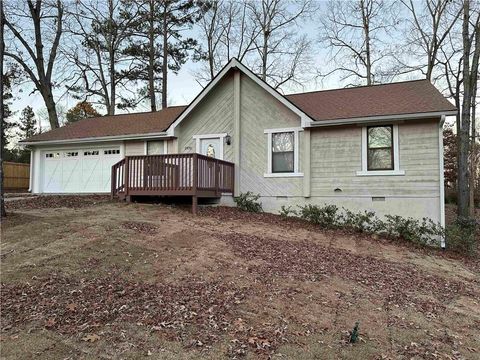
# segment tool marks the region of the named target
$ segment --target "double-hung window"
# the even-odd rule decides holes
[[[266,130],[268,147],[267,170],[264,177],[281,177],[302,176],[303,174],[299,173],[299,132],[302,128],[289,128],[285,129],[272,129]]]
[[[398,130],[398,125],[376,125],[374,126],[366,126],[362,128],[362,170],[357,172],[358,176],[367,175],[405,175],[404,171],[400,169],[399,141]]]
[[[373,126],[367,127],[367,171],[378,170],[394,170],[394,155],[393,132],[393,126],[389,125],[390,126]]]

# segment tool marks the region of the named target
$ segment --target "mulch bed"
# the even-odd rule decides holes
[[[8,201],[5,203],[7,211],[16,210],[43,209],[41,208],[71,208],[75,209],[93,206],[100,203],[104,203],[110,200],[109,195],[84,195],[86,196],[71,195],[57,196],[54,195],[50,196],[37,196],[16,200]]]
[[[259,281],[267,282],[276,277],[287,277],[304,281],[320,281],[328,277],[337,276],[343,279],[356,282],[360,285],[369,289],[371,296],[385,298],[385,306],[389,307],[398,305],[413,306],[419,311],[424,312],[437,313],[445,308],[444,303],[449,301],[460,295],[479,296],[468,283],[448,279],[421,271],[414,265],[405,265],[378,259],[374,257],[355,254],[346,250],[323,246],[307,241],[292,242],[263,237],[251,236],[235,233],[217,236],[222,240],[230,245],[236,255],[248,260],[261,260],[258,265],[248,267],[248,271],[256,276]],[[429,295],[434,297],[436,301],[421,299],[420,295]]]

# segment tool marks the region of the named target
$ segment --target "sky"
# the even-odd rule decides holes
[[[202,65],[199,63],[189,60],[181,69],[178,74],[169,73],[168,92],[168,100],[169,106],[187,104],[193,100],[197,94],[201,91],[202,87],[196,80],[195,73],[199,71]],[[37,115],[45,108],[43,100],[38,92],[32,94],[33,87],[30,82],[26,82],[19,88],[13,89],[16,97],[12,107],[14,111],[14,120],[19,117],[21,110],[27,106],[31,106]],[[310,39],[315,43],[316,53],[313,54],[313,67],[320,70],[329,64],[325,63],[328,56],[327,51],[318,46],[320,29],[318,20],[314,19],[304,23],[300,29],[302,33],[307,34]],[[311,80],[304,84],[303,89],[288,87],[283,88],[283,92],[287,93],[335,88],[342,87],[346,85],[340,82],[338,76],[333,76],[322,82],[318,81],[312,77]],[[57,102],[63,109],[67,110],[73,107],[79,101],[65,93],[64,86],[63,89],[55,91],[58,99],[61,91],[62,96]],[[130,112],[149,111],[149,104],[143,104]],[[184,35],[196,38],[199,36],[197,30],[192,30]],[[421,74],[415,74],[401,79],[408,80],[421,78]],[[42,122],[42,129],[46,130],[49,127],[47,119]],[[96,108],[101,114],[106,112],[101,106]],[[116,109],[116,113],[121,113],[122,111]]]

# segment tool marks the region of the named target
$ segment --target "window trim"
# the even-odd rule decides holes
[[[264,177],[302,177],[305,175],[299,171],[299,132],[304,130],[300,127],[296,127],[294,128],[288,128],[266,129],[264,130],[264,134],[267,134],[267,171],[264,175]],[[294,172],[272,172],[272,134],[277,133],[283,133],[286,132],[294,132]]]
[[[225,139],[228,134],[229,133],[219,133],[217,134],[201,134],[193,135],[193,139],[195,140],[195,152],[198,154],[202,153],[201,152],[201,140],[215,139],[219,139],[220,141],[219,142],[220,146],[219,151],[220,153],[217,159],[222,160],[224,160],[224,145]]]
[[[395,169],[394,155],[395,149],[393,130],[393,125],[374,125],[370,126],[367,126],[367,131],[366,129],[367,135],[366,143],[367,149],[367,171],[391,171]],[[369,130],[373,128],[379,128],[381,127],[386,128],[390,128],[391,134],[391,138],[390,145],[389,147],[385,147],[373,148],[374,149],[391,149],[390,155],[391,161],[391,167],[389,168],[382,168],[372,169],[370,166],[368,159],[369,159],[368,155],[369,149],[370,151],[369,144]]]
[[[144,153],[145,155],[149,155],[148,152],[148,143],[151,142],[157,142],[162,141],[163,143],[163,149],[164,153],[161,155],[166,155],[168,152],[168,147],[167,140],[159,139],[153,139],[149,140],[145,140],[144,143]]]
[[[405,171],[400,169],[399,145],[398,124],[379,124],[375,126],[392,126],[393,166],[393,170],[368,170],[368,128],[375,127],[374,125],[370,126],[363,126],[361,135],[361,158],[362,164],[361,171],[357,171],[356,174],[358,176],[401,176],[405,175]]]

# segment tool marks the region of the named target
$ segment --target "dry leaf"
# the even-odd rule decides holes
[[[81,339],[86,342],[93,342],[91,343],[95,342],[100,339],[100,338],[101,337],[96,334],[89,334]]]

